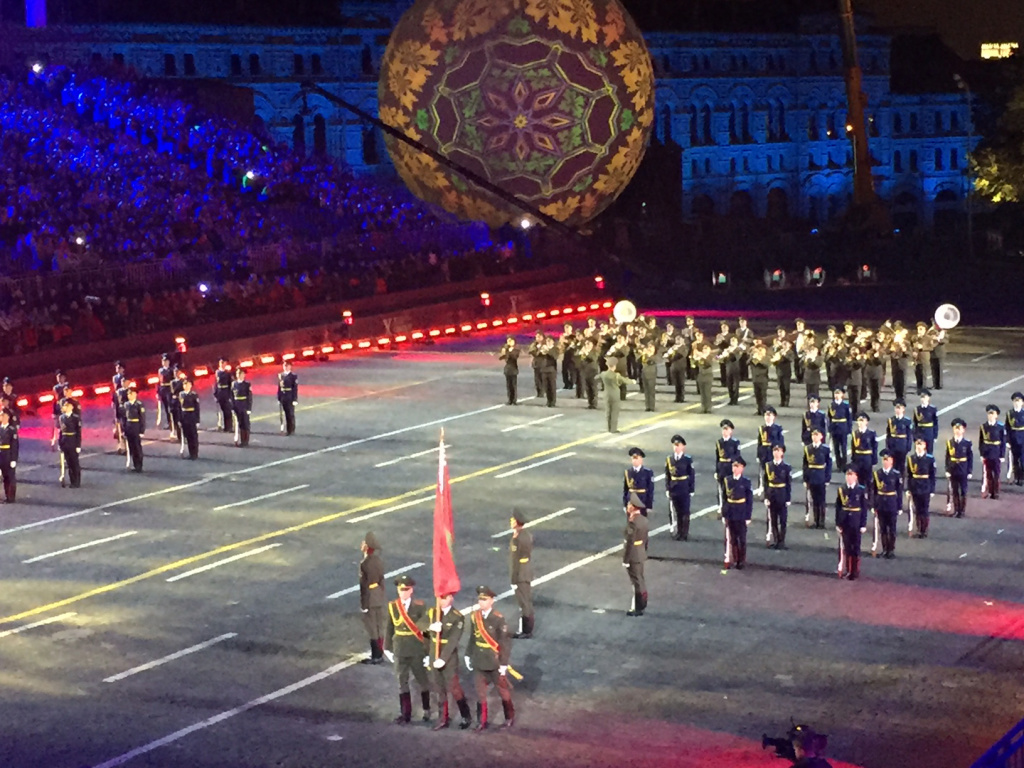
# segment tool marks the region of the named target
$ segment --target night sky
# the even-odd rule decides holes
[[[309,24],[331,24],[337,22],[339,0],[222,0],[212,3],[207,0],[49,0],[51,21],[145,21],[226,23]],[[872,13],[881,25],[892,27],[919,27],[936,29],[948,45],[965,57],[977,57],[981,42],[1024,41],[1024,0],[853,0],[855,10]],[[836,11],[836,0],[623,0],[643,28],[713,28],[781,29],[791,25],[796,14],[803,10]],[[0,0],[0,12],[6,19],[23,18],[24,0]]]

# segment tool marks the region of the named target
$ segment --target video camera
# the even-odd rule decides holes
[[[795,763],[797,759],[795,752],[795,743],[799,742],[806,749],[814,754],[824,750],[827,745],[827,736],[816,733],[808,724],[797,724],[791,719],[791,726],[785,737],[770,737],[766,734],[762,734],[762,749],[773,748],[776,757],[783,758]]]

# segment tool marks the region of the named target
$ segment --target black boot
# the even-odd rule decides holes
[[[371,638],[370,643],[371,656],[367,659],[363,659],[360,663],[364,664],[379,665],[382,661],[382,654],[380,646],[377,640]]]
[[[514,634],[512,638],[519,639],[528,639],[532,638],[533,622],[533,617],[522,616],[520,620],[520,631]]]
[[[643,614],[647,607],[648,601],[648,593],[643,591],[640,595],[641,600],[640,604],[640,608],[639,615],[643,615]]]
[[[411,720],[411,693],[407,692],[405,693],[400,693],[400,715],[394,719],[394,723],[399,724],[408,724]]]
[[[478,723],[475,730],[479,732],[487,729],[488,725],[487,721],[488,717],[487,706],[486,702],[478,702],[477,707],[477,717]]]
[[[449,704],[447,694],[444,701],[439,708],[439,721],[433,728],[435,731],[444,729],[449,727],[450,723],[449,714]]]
[[[461,716],[460,729],[464,730],[469,728],[472,724],[472,718],[469,704],[465,698],[461,698],[456,702]]]
[[[505,728],[509,728],[513,727],[515,718],[515,712],[513,703],[511,700],[502,702],[505,720],[504,725]]]
[[[423,722],[429,722],[431,718],[430,711],[430,693],[424,690],[421,694],[421,700],[423,711]]]

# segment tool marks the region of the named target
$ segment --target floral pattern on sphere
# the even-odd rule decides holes
[[[638,28],[618,0],[418,0],[396,26],[383,59],[378,90],[380,120],[569,226],[581,226],[609,206],[633,178],[646,150],[654,120],[654,76],[650,56]],[[413,147],[385,134],[388,151],[402,179],[417,196],[464,218],[499,226],[514,219],[521,211]]]

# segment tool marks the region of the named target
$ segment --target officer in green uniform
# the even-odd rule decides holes
[[[472,618],[472,627],[466,649],[465,660],[467,668],[474,673],[476,690],[478,698],[477,710],[478,724],[475,730],[482,731],[488,727],[487,693],[489,684],[493,684],[501,698],[505,719],[505,727],[513,727],[515,712],[507,677],[511,652],[511,638],[504,617],[493,609],[495,592],[485,585],[477,589],[478,607]]]
[[[519,631],[513,635],[514,638],[528,639],[532,637],[534,625],[534,612],[532,600],[532,582],[533,576],[532,561],[533,539],[532,533],[524,528],[527,521],[525,514],[518,509],[514,509],[510,521],[512,532],[509,549],[510,583],[515,592],[520,611]]]
[[[626,616],[642,616],[647,606],[647,593],[644,575],[644,565],[647,559],[648,531],[648,518],[641,514],[644,508],[643,503],[636,493],[632,493],[627,506],[628,521],[624,534],[623,566],[627,568],[627,572],[634,591],[632,605]]]
[[[618,433],[618,420],[621,407],[621,401],[617,394],[621,387],[625,387],[629,382],[627,378],[615,370],[615,362],[609,359],[607,369],[599,374],[597,378],[605,394],[604,402],[605,406],[607,426],[609,432]]]
[[[701,399],[701,413],[711,413],[712,407],[713,365],[713,348],[705,342],[704,335],[698,330],[691,348],[690,359],[693,367],[696,372],[696,382],[699,395]]]
[[[438,696],[438,705],[440,718],[433,730],[441,730],[449,727],[449,694],[454,699],[461,715],[460,729],[468,729],[472,723],[471,712],[458,676],[458,648],[465,626],[465,618],[458,610],[453,608],[453,594],[449,593],[438,597],[439,611],[437,607],[428,609],[428,630],[429,658],[435,690]]]
[[[363,558],[359,566],[359,582],[360,604],[364,625],[368,633],[371,652],[371,657],[361,662],[376,665],[383,663],[383,644],[388,621],[386,592],[384,586],[385,567],[380,553],[381,548],[373,532],[368,532],[361,544]]]
[[[427,609],[423,601],[413,599],[415,582],[409,575],[400,575],[394,582],[398,589],[398,598],[388,604],[388,621],[383,654],[395,665],[400,695],[400,714],[394,722],[400,724],[410,723],[412,708],[409,681],[410,673],[415,678],[421,693],[424,721],[430,721],[430,691],[424,659],[428,656],[427,640],[424,631],[428,625]]]

